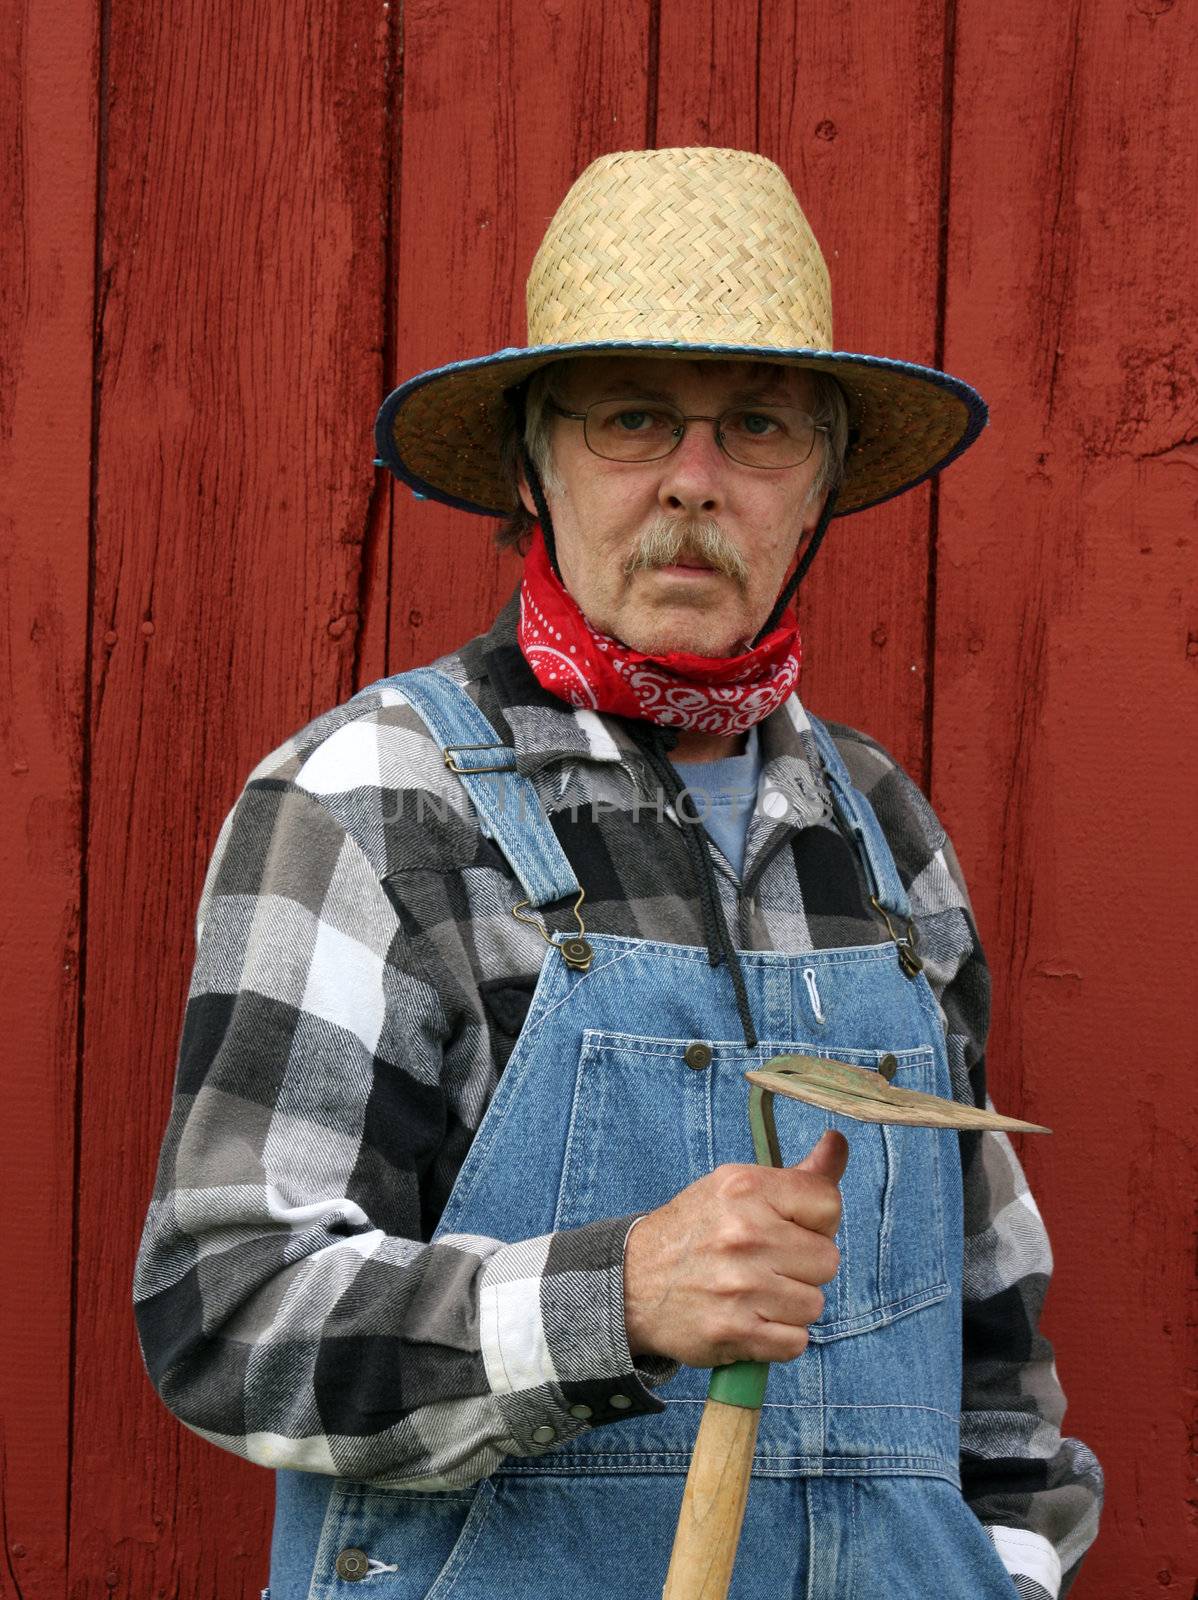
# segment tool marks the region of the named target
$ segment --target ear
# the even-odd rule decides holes
[[[524,508],[532,517],[536,518],[538,513],[530,491],[526,474],[522,464],[517,471],[517,484],[520,500]]]
[[[809,536],[815,529],[823,512],[828,497],[826,489],[817,495],[809,495],[802,513],[802,528],[804,536]],[[805,539],[800,539],[800,548],[805,543]]]

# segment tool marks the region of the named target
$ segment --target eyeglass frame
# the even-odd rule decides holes
[[[556,414],[568,419],[582,421],[584,425],[584,444],[598,458],[624,464],[639,464],[666,459],[675,452],[685,437],[688,424],[693,421],[710,421],[714,424],[713,433],[718,448],[732,463],[755,470],[782,471],[805,465],[814,451],[814,434],[822,432],[827,436],[831,433],[827,425],[817,423],[804,408],[781,402],[765,402],[765,410],[771,408],[797,411],[811,419],[813,436],[809,453],[798,462],[775,466],[742,461],[729,451],[719,423],[734,412],[752,410],[751,405],[742,404],[729,407],[717,415],[684,414],[669,401],[645,401],[645,409],[656,407],[673,412],[682,424],[669,448],[660,455],[645,457],[606,457],[591,445],[586,424],[589,413],[599,406],[612,404],[622,397],[615,396],[594,401],[581,413],[569,411],[549,396],[546,403]],[[627,410],[637,410],[637,397],[633,396]]]

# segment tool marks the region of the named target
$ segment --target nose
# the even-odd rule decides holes
[[[724,484],[728,462],[715,439],[714,423],[707,421],[688,422],[683,439],[663,461],[658,497],[661,508],[675,514],[718,513],[724,502]]]

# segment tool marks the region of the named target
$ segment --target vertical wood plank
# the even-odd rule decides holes
[[[937,365],[945,0],[884,0],[815,8],[789,0],[762,0],[760,20],[758,148],[786,171],[824,252],[832,281],[836,348]],[[806,658],[803,693],[816,712],[864,729],[885,744],[919,783],[926,783],[925,726],[928,685],[931,490],[923,485],[880,507],[835,521],[803,587],[801,614]]]
[[[400,228],[398,246],[398,380],[443,362],[525,343],[524,281],[540,238],[568,186],[587,163],[605,151],[642,147],[645,141],[650,0],[628,0],[614,7],[582,6],[551,0],[473,0],[448,9],[438,0],[409,0],[404,12],[405,74]],[[519,560],[496,552],[491,539],[495,523],[428,502],[417,502],[397,483],[391,671],[429,660],[488,625],[519,579]]]
[[[575,171],[605,149],[655,140],[760,147],[786,169],[829,257],[840,346],[935,361],[943,112],[954,106],[945,366],[976,382],[995,407],[992,432],[941,480],[937,550],[928,555],[929,491],[835,524],[805,592],[806,694],[817,709],[874,731],[923,778],[928,576],[935,576],[933,798],[956,836],[995,970],[994,1092],[1070,1140],[1025,1151],[1061,1262],[1049,1313],[1077,1431],[1100,1451],[1111,1483],[1106,1532],[1074,1594],[1142,1597],[1195,1581],[1184,1494],[1183,1334],[1194,1307],[1177,1194],[1192,1192],[1184,978],[1158,947],[1182,927],[1195,890],[1173,823],[1193,797],[1193,743],[1175,730],[1198,650],[1189,531],[1195,458],[1193,140],[1182,133],[1198,47],[1194,20],[1171,0],[1136,0],[1104,14],[1028,0],[998,23],[976,0],[957,0],[956,78],[944,96],[945,0],[844,6],[826,17],[774,0],[691,7],[660,0],[659,75],[647,84],[656,6],[637,0],[613,10],[516,0],[408,4],[402,153],[387,131],[391,15],[336,5],[309,14],[186,7],[164,20],[117,0],[101,119],[97,115],[98,17],[29,14],[0,48],[12,169],[0,270],[0,507],[7,639],[1,861],[12,890],[1,945],[16,996],[4,1137],[4,1241],[5,1547],[0,1594],[60,1595],[68,1508],[71,1212],[85,748],[93,748],[74,1458],[72,1596],[253,1594],[264,1579],[269,1479],[183,1433],[156,1404],[137,1360],[128,1296],[132,1257],[166,1109],[200,876],[218,822],[250,764],[306,717],[384,670],[427,659],[487,622],[519,571],[489,549],[489,526],[369,481],[370,423],[386,386],[422,366],[523,339],[522,278],[545,223]],[[92,717],[85,721],[92,240],[96,127],[105,127]],[[382,295],[399,296],[388,341]]]
[[[394,246],[400,206],[399,179],[402,144],[402,4],[381,0],[376,66],[371,92],[378,102],[374,114],[382,131],[380,158],[372,181],[379,198],[380,249],[377,281],[364,290],[363,297],[377,321],[378,386],[364,415],[356,412],[347,419],[354,440],[354,477],[370,478],[371,491],[366,513],[354,646],[352,682],[355,691],[385,675],[392,625],[392,563],[394,539],[394,498],[390,490],[390,474],[375,468],[374,418],[396,360],[395,298],[392,287]]]
[[[699,145],[749,150],[757,150],[759,106],[758,62],[760,0],[693,0],[690,4],[661,0],[655,90],[655,146],[659,148]]]
[[[81,859],[86,787],[84,736],[96,144],[93,108],[98,54],[98,10],[90,0],[69,0],[54,12],[25,7],[0,37],[0,137],[9,181],[0,187],[0,595],[0,927],[0,963],[5,979],[3,1105],[0,1116],[0,1485],[0,1597],[57,1600],[65,1587],[69,1489],[73,1211],[81,946]]]
[[[219,822],[252,764],[309,717],[351,693],[372,482],[370,429],[381,385],[388,28],[386,10],[341,3],[303,8],[189,0],[164,12],[114,0],[107,37],[96,524],[88,938],[79,1251],[80,1264],[70,1594],[137,1597],[255,1595],[265,1582],[272,1478],[188,1434],[159,1405],[140,1366],[130,1303],[133,1259],[168,1107],[201,878]]]
[[[1194,197],[1198,190],[1192,87],[1198,79],[1198,17],[1169,0],[1100,7],[1026,0],[997,17],[981,0],[958,0],[946,339],[948,365],[974,376],[993,406],[990,434],[943,482],[938,569],[934,797],[952,822],[989,942],[997,1003],[991,1055],[994,1092],[1012,1110],[1055,1127],[1052,1141],[1027,1140],[1023,1155],[1053,1238],[1058,1267],[1047,1320],[1070,1405],[1065,1425],[1094,1447],[1107,1473],[1104,1530],[1073,1592],[1079,1600],[1191,1593],[1198,1575],[1186,1461],[1195,1302],[1191,1237],[1196,1147],[1192,1069],[1195,742],[1192,703],[1198,648],[1193,532],[1198,410]]]

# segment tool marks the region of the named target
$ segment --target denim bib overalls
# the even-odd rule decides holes
[[[758,1046],[746,1047],[728,973],[710,966],[707,949],[586,932],[593,956],[586,972],[564,960],[564,934],[547,951],[524,1025],[432,1237],[471,1232],[511,1242],[658,1207],[721,1163],[754,1163],[745,1072],[784,1052],[818,1053],[873,1069],[887,1053],[896,1059],[895,1085],[949,1096],[950,1086],[941,1011],[922,971],[906,975],[896,942],[807,952],[740,951]],[[1007,1600],[1017,1591],[959,1490],[961,1355],[962,1188],[955,1133],[858,1123],[781,1096],[773,1102],[783,1161],[797,1163],[830,1125],[848,1137],[839,1270],[802,1356],[770,1368],[731,1594],[734,1600],[924,1600],[928,1594]],[[270,1600],[599,1600],[659,1600],[710,1372],[685,1366],[656,1392],[666,1410],[577,1431],[537,1457],[509,1456],[494,1474],[462,1490],[403,1490],[279,1471]],[[579,886],[529,780],[516,776],[508,750],[503,799],[493,774],[462,775],[484,830],[504,852],[535,910],[577,897]],[[428,667],[382,681],[403,693],[459,768],[493,767],[506,758],[492,726],[458,685]],[[857,849],[878,903],[905,929],[910,907],[881,828],[822,725],[810,719],[840,825]]]

